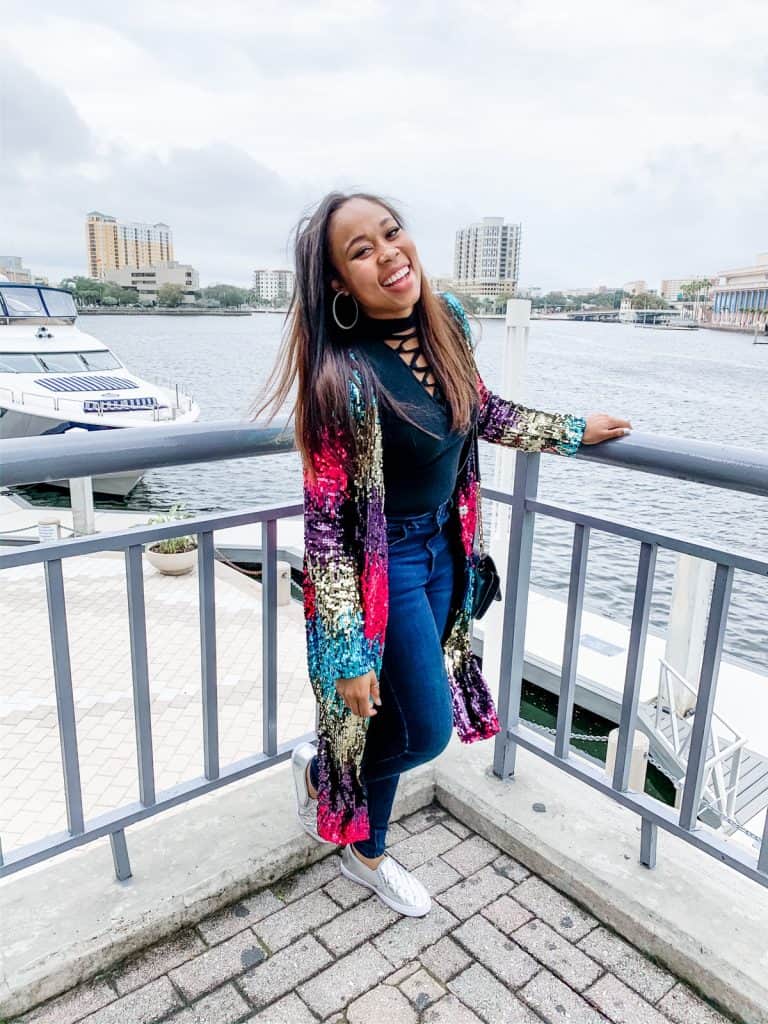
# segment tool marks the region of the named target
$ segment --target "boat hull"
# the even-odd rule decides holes
[[[61,433],[77,428],[89,430],[100,429],[127,429],[102,427],[73,423],[52,417],[40,416],[0,407],[0,441],[26,437],[36,437]],[[143,471],[137,470],[102,475],[91,478],[94,493],[125,498],[143,477]],[[69,480],[38,481],[40,484],[69,490]]]

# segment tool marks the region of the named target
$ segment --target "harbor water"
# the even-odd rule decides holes
[[[703,330],[689,332],[639,330],[631,325],[533,321],[530,334],[526,403],[539,408],[576,412],[606,411],[626,417],[640,431],[752,448],[764,448],[768,415],[768,346],[753,346],[751,336]],[[273,365],[283,325],[283,314],[258,314],[251,317],[84,317],[79,326],[104,342],[140,377],[179,381],[200,405],[203,422],[244,417]],[[542,463],[540,494],[546,499],[669,533],[768,557],[768,499],[548,456]],[[181,502],[189,511],[205,511],[301,500],[301,478],[296,454],[150,470],[126,500],[100,501],[103,507],[156,510]],[[638,545],[625,539],[596,535],[592,538],[585,607],[620,621],[630,621]],[[768,581],[737,571],[725,644],[726,656],[736,656],[768,674],[764,632],[768,614]],[[560,522],[538,521],[532,583],[555,596],[566,597],[572,528]],[[493,389],[500,385],[505,329],[503,320],[481,320],[476,358],[487,385]],[[675,557],[660,553],[652,613],[652,627],[664,628],[668,613]],[[47,504],[67,501],[60,493],[39,487],[22,490],[30,500]],[[493,483],[494,449],[481,445],[485,484]]]

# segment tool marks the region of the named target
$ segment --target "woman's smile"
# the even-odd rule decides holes
[[[398,291],[405,291],[411,285],[411,269],[409,264],[405,264],[392,273],[382,282],[383,286],[391,290]]]

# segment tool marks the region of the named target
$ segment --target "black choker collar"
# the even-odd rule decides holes
[[[361,311],[355,333],[361,333],[366,337],[382,340],[390,338],[394,335],[417,326],[418,322],[418,315],[415,309],[409,316],[391,319],[377,318],[370,317]]]

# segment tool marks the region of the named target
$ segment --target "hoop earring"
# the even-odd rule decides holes
[[[342,294],[341,292],[336,292],[333,300],[332,307],[333,318],[340,329],[345,330],[351,330],[357,324],[359,316],[359,307],[356,299],[352,295],[348,296],[355,303],[355,317],[353,321],[350,325],[344,325],[339,321],[336,310],[336,305],[337,301]]]

